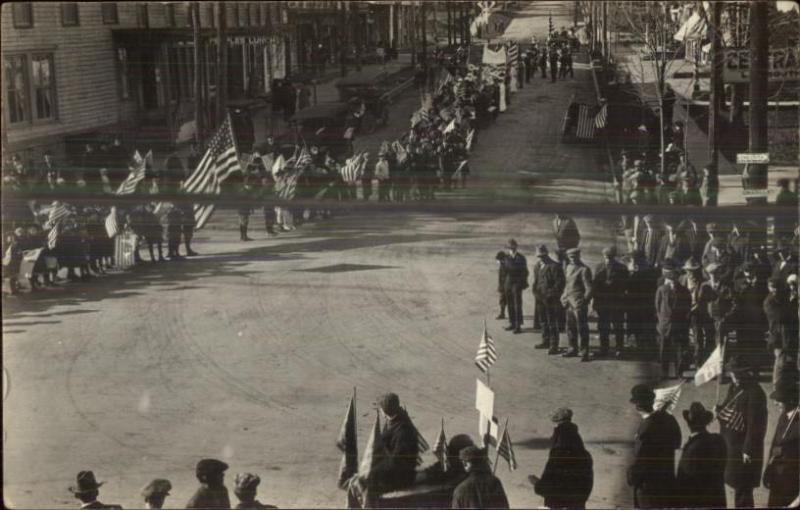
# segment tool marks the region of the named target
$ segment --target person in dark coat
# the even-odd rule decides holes
[[[260,477],[254,474],[248,473],[241,473],[236,475],[234,493],[240,502],[235,508],[241,510],[256,510],[273,509],[278,507],[263,504],[256,499],[257,489],[260,482]]]
[[[621,359],[624,348],[624,299],[629,273],[627,267],[616,259],[616,248],[613,246],[604,248],[602,252],[604,260],[596,267],[593,282],[593,307],[598,317],[597,325],[599,333],[601,349],[598,355],[602,357],[608,355],[610,334],[613,330],[615,341],[615,358]]]
[[[656,223],[654,216],[650,213],[643,216],[642,221],[636,234],[636,247],[643,252],[648,264],[652,267],[658,267],[658,259],[659,249],[661,245],[661,240],[663,236],[663,232]]]
[[[542,78],[547,79],[547,73],[548,53],[546,49],[547,48],[543,48],[538,56],[538,64]]]
[[[143,488],[141,494],[148,510],[154,510],[161,509],[167,496],[169,495],[169,491],[173,489],[170,481],[165,479],[156,479],[151,481],[148,485]]]
[[[504,262],[505,268],[505,280],[504,287],[506,292],[510,325],[504,329],[511,330],[516,334],[521,333],[521,326],[523,318],[523,305],[522,294],[523,290],[527,288],[529,275],[526,258],[517,251],[518,245],[514,239],[510,239],[507,244],[508,254]]]
[[[387,492],[408,486],[414,482],[417,459],[419,451],[417,430],[407,413],[400,405],[399,397],[393,393],[389,393],[382,396],[379,400],[379,406],[386,419],[381,438],[387,454],[372,471],[373,480],[379,492]]]
[[[690,436],[683,448],[676,475],[675,505],[682,508],[726,508],[726,503],[724,475],[727,451],[724,439],[719,434],[707,432],[707,425],[714,420],[714,415],[698,402],[693,402],[688,410],[683,410],[683,416],[690,430]]]
[[[546,246],[540,245],[537,250],[539,261],[534,265],[532,290],[535,297],[537,310],[541,309],[540,314],[542,326],[542,342],[534,347],[548,350],[548,354],[554,355],[559,353],[559,320],[563,310],[560,299],[565,286],[565,278],[562,266],[549,256]]]
[[[97,482],[93,471],[80,471],[77,475],[76,484],[69,487],[69,491],[73,494],[76,499],[81,500],[81,509],[98,509],[121,510],[122,506],[104,504],[97,500],[99,493],[99,489],[105,482]]]
[[[467,474],[461,461],[459,455],[461,450],[471,446],[475,446],[474,442],[468,434],[457,434],[448,440],[445,450],[444,466],[441,459],[417,473],[415,484],[440,484],[451,485],[451,489],[453,489],[466,478]],[[447,504],[451,502],[452,494],[451,492],[447,499]]]
[[[653,326],[656,322],[656,317],[653,297],[658,287],[659,271],[649,264],[641,250],[635,250],[631,255],[627,292],[626,297],[626,330],[633,335],[638,349],[643,350],[649,353],[653,347],[653,336],[656,330]]]
[[[187,503],[186,509],[231,509],[228,491],[224,484],[224,475],[229,466],[224,462],[214,459],[203,459],[196,465],[196,476],[201,485]]]
[[[589,341],[588,308],[592,298],[593,281],[591,270],[580,260],[580,249],[572,248],[567,251],[569,262],[565,269],[565,286],[560,300],[567,312],[567,332],[570,345],[569,350],[562,355],[566,357],[578,357],[580,347],[581,362],[589,362]]]
[[[689,317],[691,306],[691,297],[687,289],[678,282],[676,269],[671,261],[666,261],[662,270],[663,282],[656,291],[655,304],[657,319],[657,331],[659,342],[659,357],[661,365],[662,377],[667,377],[670,363],[675,362],[675,377],[680,377],[683,366],[683,353],[688,343],[688,335]]]
[[[507,299],[504,286],[506,274],[505,264],[505,260],[508,256],[506,252],[502,251],[498,251],[495,258],[498,264],[498,284],[497,291],[499,295],[499,303],[500,311],[496,318],[498,320],[505,319],[506,317],[505,313],[507,306]]]
[[[683,266],[684,274],[679,278],[679,282],[686,288],[690,295],[689,327],[692,334],[694,363],[696,368],[700,367],[715,346],[713,322],[708,312],[708,303],[712,297],[710,288],[704,285],[700,263],[694,257],[690,257]]]
[[[468,474],[466,479],[459,484],[454,490],[451,508],[456,509],[509,509],[509,503],[501,482],[491,471],[485,450],[475,446],[471,446],[461,450],[459,455],[464,465],[465,470]]]
[[[635,435],[634,454],[633,462],[627,473],[627,479],[634,492],[634,507],[639,508],[661,508],[678,506],[675,496],[675,451],[681,447],[681,430],[675,418],[664,410],[654,411],[655,392],[648,385],[640,384],[632,388],[630,402],[634,404],[643,419]]]
[[[758,382],[758,374],[746,358],[736,354],[726,365],[725,369],[732,381],[727,394],[721,405],[715,407],[715,414],[720,424],[720,432],[725,440],[728,452],[725,473],[725,483],[736,491],[734,504],[736,508],[749,508],[754,506],[753,490],[760,485],[764,453],[764,442],[767,424],[767,415],[766,395]]]
[[[790,506],[791,502],[800,495],[800,407],[798,407],[798,372],[794,369],[791,373],[781,377],[780,382],[770,396],[778,405],[780,413],[773,437],[763,478],[764,486],[769,489],[769,494],[767,506],[773,508]]]
[[[759,274],[749,261],[742,265],[738,291],[736,297],[736,314],[732,317],[737,339],[735,351],[745,355],[753,357],[764,350],[764,333],[768,328],[767,320],[763,308],[763,304],[768,292],[765,280],[760,280]],[[733,353],[735,349],[731,349],[727,352]]]
[[[544,505],[549,508],[559,508],[584,509],[593,487],[593,461],[591,455],[585,448],[577,426],[572,423],[572,411],[567,408],[560,408],[550,419],[556,424],[551,441],[551,447],[548,459],[540,479],[531,474],[528,479],[533,483],[535,492],[544,498]]]

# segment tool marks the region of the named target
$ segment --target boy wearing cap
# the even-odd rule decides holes
[[[725,440],[728,452],[725,473],[725,483],[735,490],[735,508],[749,508],[754,506],[753,490],[760,485],[768,414],[765,394],[759,383],[756,369],[742,355],[736,355],[726,364],[725,369],[732,381],[726,397],[721,405],[715,406],[714,410],[720,425],[720,432]]]
[[[99,489],[105,482],[97,482],[93,471],[80,471],[77,475],[76,480],[76,484],[68,488],[75,498],[81,501],[81,509],[98,509],[121,510],[122,507],[118,505],[107,505],[97,500],[99,493]]]
[[[627,473],[628,484],[634,489],[634,507],[639,508],[660,508],[680,506],[675,499],[675,451],[681,447],[681,433],[679,425],[673,416],[662,409],[654,410],[655,393],[648,385],[638,384],[632,388],[630,401],[636,408],[642,419],[635,436],[633,462]]]
[[[224,479],[224,474],[228,467],[227,463],[214,459],[203,459],[196,465],[196,476],[201,485],[188,502],[186,508],[189,509],[230,509],[230,502],[227,488],[223,485]]]
[[[240,502],[235,508],[243,510],[254,510],[273,509],[277,507],[270,505],[265,505],[256,500],[257,488],[260,482],[260,478],[257,475],[249,473],[240,473],[236,475],[234,492]]]
[[[727,449],[723,438],[719,434],[707,432],[707,427],[714,419],[713,413],[705,409],[701,402],[693,402],[688,410],[682,412],[690,432],[689,438],[683,448],[676,475],[676,505],[685,508],[726,508],[726,502],[724,476]]]
[[[167,496],[172,488],[171,484],[168,480],[162,479],[155,479],[142,489],[142,496],[148,510],[153,509],[161,509]]]
[[[582,363],[589,361],[589,341],[588,308],[592,295],[592,272],[580,259],[580,249],[572,248],[566,251],[569,261],[565,270],[565,286],[561,298],[561,303],[567,310],[567,330],[570,347],[563,357],[578,357],[578,342],[580,337],[580,354]]]
[[[771,444],[768,460],[763,479],[764,486],[769,489],[768,507],[788,507],[800,492],[800,414],[798,388],[798,373],[794,370],[782,377],[770,396],[778,405],[780,413]]]
[[[542,342],[534,347],[548,350],[548,354],[553,355],[559,353],[559,319],[563,312],[560,301],[560,297],[563,292],[565,284],[565,278],[562,266],[549,256],[546,246],[540,245],[537,250],[538,260],[534,267],[533,274],[532,291],[536,299],[536,309],[539,314],[542,328]]]
[[[459,456],[467,473],[467,478],[458,485],[454,490],[451,508],[456,509],[472,509],[476,508],[497,509],[509,509],[509,504],[502,483],[491,471],[485,450],[473,445],[460,450]]]

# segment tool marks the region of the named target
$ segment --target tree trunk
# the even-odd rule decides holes
[[[190,8],[193,32],[194,85],[195,103],[195,138],[199,143],[203,138],[204,129],[203,114],[202,85],[202,80],[200,23],[199,2],[192,2],[189,7]]]
[[[227,87],[227,73],[228,61],[227,46],[226,23],[226,4],[223,2],[216,2],[217,18],[217,36],[218,40],[217,53],[217,68],[216,85],[217,113],[216,117],[217,125],[221,124],[224,119],[226,111]]]
[[[718,150],[719,140],[718,119],[720,111],[720,105],[724,97],[722,78],[721,40],[720,36],[721,26],[721,3],[715,2],[711,4],[712,11],[711,20],[712,30],[711,71],[708,126],[708,154],[709,160],[708,167],[709,171],[708,180],[708,195],[709,199],[706,205],[717,206],[718,184]]]
[[[749,153],[768,153],[767,115],[768,111],[768,46],[769,40],[768,25],[768,5],[764,2],[755,2],[749,5],[751,10],[750,27],[750,99],[749,116],[750,120],[749,133]],[[747,187],[754,190],[764,190],[763,196],[748,198],[748,204],[765,204],[768,179],[768,164],[752,164],[749,168],[748,178],[744,180]]]

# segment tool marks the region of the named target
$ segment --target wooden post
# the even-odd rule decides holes
[[[417,27],[414,4],[413,4],[408,7],[409,11],[409,26],[411,53],[411,65],[414,66],[416,65],[416,33]]]
[[[768,6],[766,2],[759,1],[750,4],[750,64],[749,151],[753,153],[768,153],[768,75],[769,59]],[[766,190],[768,181],[768,164],[751,164],[749,168],[749,178],[745,184],[752,189],[762,189]],[[767,196],[747,198],[748,205],[761,205],[766,204]]]
[[[350,2],[351,18],[353,25],[356,67],[356,69],[359,73],[362,69],[362,46],[364,39],[362,18],[358,8],[359,3]]]
[[[339,53],[340,73],[341,77],[345,77],[347,74],[346,60],[348,44],[347,14],[346,9],[346,2],[339,2],[339,24],[338,31],[340,35],[339,40]]]
[[[193,44],[194,76],[195,122],[196,134],[195,138],[199,143],[203,138],[204,128],[203,109],[202,86],[202,68],[200,28],[200,21],[199,2],[195,2],[190,3],[190,8],[193,32]]]
[[[445,2],[445,6],[447,15],[447,30],[448,46],[453,46],[453,31],[452,8],[452,4],[449,2]]]
[[[712,2],[710,6],[712,10],[711,15],[712,35],[710,85],[708,131],[708,153],[709,161],[708,192],[709,200],[707,206],[717,206],[718,185],[718,151],[719,139],[718,120],[720,113],[720,107],[724,97],[722,77],[721,19],[721,2]]]
[[[216,103],[216,114],[217,126],[223,122],[225,115],[227,92],[227,71],[228,63],[227,46],[226,23],[226,3],[217,1],[216,3],[217,25],[217,37],[218,39],[217,52]]]
[[[164,92],[164,104],[165,120],[168,132],[168,143],[170,147],[174,144],[175,136],[174,121],[171,106],[172,85],[171,81],[169,65],[169,50],[168,43],[162,43],[161,48],[161,77],[162,75],[161,85]]]
[[[427,13],[426,2],[422,2],[420,10],[421,24],[421,31],[422,53],[422,62],[423,66],[427,67],[427,19],[426,21]]]

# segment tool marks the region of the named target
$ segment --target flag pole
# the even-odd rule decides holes
[[[487,385],[490,389],[491,388],[490,379],[490,365],[486,370],[486,375]],[[487,327],[486,318],[484,318],[484,338],[488,336],[488,332]]]
[[[715,405],[719,405],[720,401],[721,385],[724,374],[724,370],[725,354],[727,339],[727,335],[724,335],[722,339],[721,349],[720,354],[720,372],[717,377],[716,392],[716,396]]]
[[[502,442],[505,438],[505,434],[508,426],[509,418],[506,418],[504,425],[502,434],[500,436],[496,450],[496,457],[495,462],[493,468],[493,474],[497,473],[496,472],[497,466],[499,459],[500,453],[500,449],[502,445]]]

